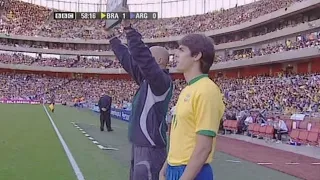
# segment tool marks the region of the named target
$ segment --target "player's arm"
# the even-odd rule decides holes
[[[104,97],[100,99],[102,100],[101,101],[99,107],[101,112],[102,111],[106,111],[107,107],[107,101],[106,103],[107,99]]]
[[[219,126],[220,120],[222,116],[224,110],[224,106],[222,103],[222,98],[219,91],[213,92],[210,90],[202,90],[193,100],[195,110],[196,126],[196,143],[195,148],[184,172],[180,180],[193,180],[197,175],[200,171],[204,164],[205,164],[208,157],[212,150],[213,138],[216,138],[217,133]]]
[[[144,78],[139,68],[135,62],[134,62],[132,57],[127,47],[123,44],[121,42],[117,37],[113,37],[110,41],[111,46],[112,50],[117,58],[120,62],[123,67],[130,75],[136,82],[139,86],[140,85]]]
[[[157,95],[161,95],[167,91],[170,87],[172,83],[170,77],[161,69],[152,55],[149,49],[146,45],[142,40],[142,38],[141,34],[134,29],[133,28],[129,28],[125,30],[127,36],[128,44],[129,51],[130,51],[134,61],[136,62],[139,67],[141,71],[141,72],[150,85],[153,92]]]

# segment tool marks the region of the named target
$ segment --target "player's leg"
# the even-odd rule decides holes
[[[111,127],[111,112],[109,111],[106,112],[106,118],[105,116],[106,120],[106,126],[108,131],[113,131],[113,129]]]
[[[134,173],[134,148],[133,144],[131,150],[131,154],[130,169],[130,175],[129,180],[133,180],[134,175],[133,177]]]
[[[166,148],[157,148],[141,147],[135,146],[134,149],[134,165],[133,180],[158,180],[159,178],[159,173],[162,167],[162,166],[166,159]]]
[[[103,131],[104,131],[104,116],[103,112],[100,112],[100,130]]]

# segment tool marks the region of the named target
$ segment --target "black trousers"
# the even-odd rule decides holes
[[[281,142],[282,138],[282,134],[287,134],[288,132],[287,131],[275,129],[274,132],[274,139],[280,140]]]
[[[106,125],[107,130],[110,130],[111,128],[111,115],[110,111],[101,111],[100,114],[100,129],[103,130],[104,130],[104,125]]]

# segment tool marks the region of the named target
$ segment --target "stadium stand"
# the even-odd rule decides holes
[[[268,111],[266,118],[270,118],[278,113],[287,125],[289,137],[299,143],[315,145],[320,144],[320,123],[314,119],[320,119],[320,77],[319,50],[314,50],[320,48],[320,14],[317,9],[320,3],[313,0],[264,0],[233,8],[194,16],[161,19],[156,21],[133,21],[134,26],[141,32],[150,46],[159,45],[166,47],[172,54],[177,46],[177,40],[180,35],[196,32],[204,32],[212,37],[215,41],[217,52],[214,68],[210,75],[221,88],[223,92],[226,105],[226,111],[223,124],[224,129],[236,133],[244,128],[241,121],[236,121],[243,111],[248,111],[247,116],[252,116],[254,120],[247,126],[249,134],[269,138],[273,138],[275,130],[272,125],[262,126],[255,109]],[[104,42],[105,36],[103,28],[103,21],[56,21],[52,19],[52,14],[55,10],[15,0],[10,0],[5,5],[0,24],[0,50],[0,98],[25,99],[40,99],[44,93],[56,93],[56,101],[62,103],[67,102],[72,104],[75,99],[83,98],[88,102],[97,102],[101,93],[106,91],[115,98],[115,108],[122,108],[124,102],[130,102],[137,87],[126,75],[120,75],[123,71],[112,71],[111,76],[103,76],[113,69],[121,69],[120,65],[110,50],[108,42]],[[252,27],[223,33],[224,30],[253,22],[270,15],[268,22],[256,24]],[[173,75],[176,89],[170,107],[175,103],[181,90],[186,86],[186,82]],[[306,8],[279,18],[273,17],[272,13],[284,13],[300,6]],[[289,119],[292,114],[303,114],[307,117],[302,121]],[[176,63],[173,58],[169,63],[173,71]],[[232,69],[228,71],[232,62],[237,62]],[[87,72],[88,68],[92,70],[89,74],[76,74]],[[248,64],[243,65],[238,60]],[[287,60],[281,64],[280,60]]]
[[[259,1],[235,8],[216,12],[213,12],[202,15],[174,18],[167,18],[154,21],[134,21],[133,23],[143,35],[145,38],[155,38],[172,36],[196,32],[203,32],[214,29],[220,29],[249,21],[253,19],[272,12],[282,8],[287,7],[296,2],[301,2],[301,0],[266,0],[264,1]],[[104,21],[58,21],[48,18],[53,10],[35,5],[13,0],[6,9],[7,17],[9,21],[5,23],[4,28],[7,29],[9,34],[27,35],[35,35],[36,31],[38,31],[37,35],[46,37],[69,38],[78,38],[99,39],[106,39],[102,29]],[[33,28],[37,27],[28,22],[35,22],[39,25],[41,25],[38,30]],[[11,26],[12,22],[17,22],[18,24],[13,27]],[[33,15],[37,13],[37,17]]]

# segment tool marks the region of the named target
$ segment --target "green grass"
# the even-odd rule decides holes
[[[60,131],[64,139],[68,145],[71,151],[84,175],[87,180],[123,180],[128,179],[129,170],[123,166],[117,161],[113,159],[109,156],[105,152],[101,150],[89,140],[77,129],[70,122],[79,122],[89,124],[97,124],[99,119],[97,117],[93,117],[91,113],[85,112],[79,112],[77,109],[58,106],[57,105],[55,113],[51,115]]]
[[[0,104],[0,180],[76,180],[73,170],[42,106],[40,105],[18,105],[10,104],[6,105]],[[119,120],[113,120],[112,122],[115,132],[110,133],[98,131],[98,123],[99,119],[97,115],[88,111],[78,111],[78,109],[61,106],[56,106],[56,112],[50,114],[73,155],[86,180],[124,180],[128,179],[129,171],[130,145],[127,140],[127,123]],[[217,152],[214,161],[213,166],[217,180],[224,179],[250,180],[263,179],[271,179],[294,180],[295,178],[286,174],[252,163],[241,160],[221,152]],[[75,122],[87,128],[89,134],[100,142],[104,142],[115,147],[119,147],[119,151],[102,151],[70,123]],[[228,162],[225,160],[240,160],[241,164]]]
[[[0,180],[40,180],[44,179],[49,180],[75,180],[76,178],[59,141],[42,107],[43,106],[37,106],[7,105],[0,105],[0,112],[1,116],[0,121]]]

